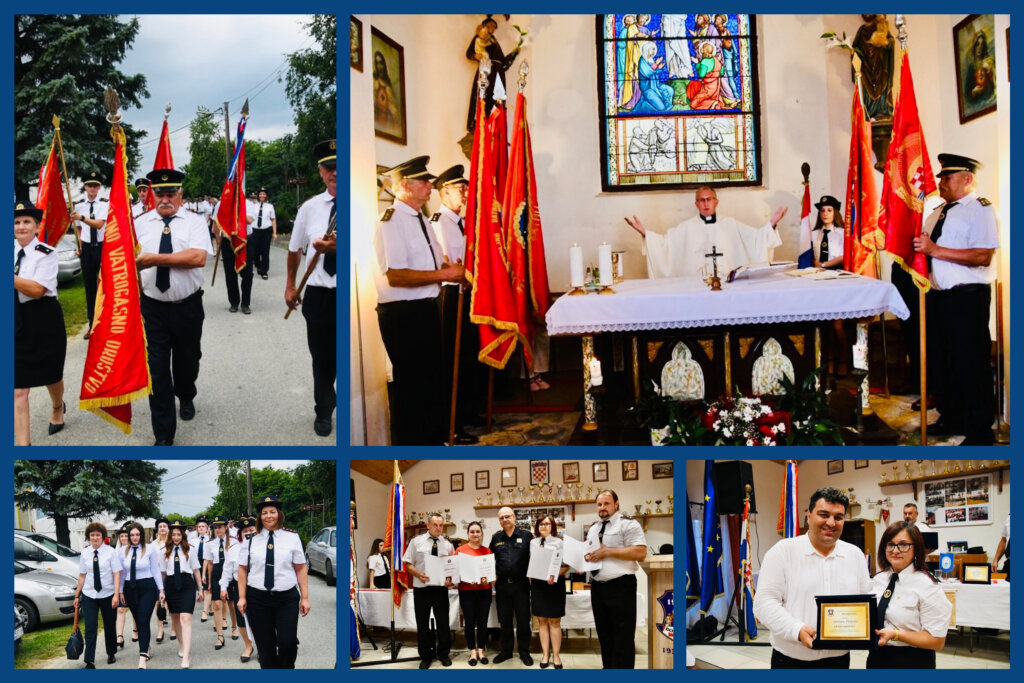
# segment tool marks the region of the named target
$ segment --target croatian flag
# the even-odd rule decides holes
[[[390,550],[392,573],[392,598],[396,607],[400,607],[402,596],[408,587],[408,581],[404,568],[402,557],[405,548],[404,531],[405,510],[404,505],[404,486],[401,480],[398,462],[394,460],[394,471],[393,482],[389,496],[389,511],[386,523],[384,547]]]
[[[798,247],[801,251],[798,257],[798,268],[805,268],[813,266],[813,262],[814,258],[813,253],[811,212],[811,202],[809,188],[809,183],[805,183],[801,211],[801,216],[800,233]]]
[[[786,471],[780,503],[780,509],[777,530],[784,538],[796,537],[799,533],[798,506],[798,470],[795,461],[789,460],[786,464]]]
[[[750,639],[755,639],[757,635],[757,625],[753,610],[753,595],[750,542],[749,521],[749,498],[744,503],[744,508],[742,520],[740,552],[740,564],[742,569],[743,583],[744,610],[746,615],[746,630]]]

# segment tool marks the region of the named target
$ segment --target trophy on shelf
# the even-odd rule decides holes
[[[640,516],[641,514],[641,504],[635,504],[634,507],[636,516]]]
[[[883,484],[887,483],[887,472],[883,471],[881,473],[881,483]]]
[[[444,509],[445,515],[445,519],[446,523],[451,523],[451,515],[450,508],[446,508]]]
[[[558,484],[557,487],[558,494],[557,499],[558,503],[563,501],[563,484]]]
[[[480,507],[481,505],[481,496],[476,496],[476,499],[477,507]]]
[[[929,475],[933,477],[936,473],[936,464],[934,460],[930,460],[928,464],[929,464]]]
[[[549,483],[547,488],[548,488],[547,494],[548,492],[547,502],[555,502],[554,491],[554,484]]]
[[[919,474],[921,477],[925,477],[925,472],[923,462],[925,461],[921,460],[917,460],[916,462],[917,462],[919,469]]]
[[[905,478],[906,480],[910,480],[911,476],[911,467],[910,463],[906,463],[904,464],[905,470]]]
[[[577,489],[577,493],[576,500],[582,500],[582,491],[583,483],[578,481],[576,485]]]
[[[425,523],[425,513],[421,512],[419,513],[418,514],[419,524],[422,525]]]
[[[668,494],[667,497],[669,508],[668,507],[668,512],[669,514],[673,514],[673,501],[674,497],[672,494]]]
[[[501,506],[502,502],[501,493],[501,489],[497,489],[497,497],[496,504]],[[491,492],[487,492],[488,499],[488,503],[491,504]]]
[[[953,473],[960,473],[961,471],[960,461],[955,461]]]
[[[531,484],[529,487],[529,492],[530,498],[529,502],[534,503],[536,502],[536,486]]]
[[[656,508],[655,513],[658,514],[662,514],[662,510],[660,506],[662,501],[661,499],[657,499],[656,501],[655,499]]]
[[[974,469],[973,464],[973,460],[968,460],[966,470],[969,471],[973,471]]]
[[[949,470],[949,463],[948,459],[943,461],[944,465],[944,469],[942,473],[943,475],[947,475],[950,473]]]
[[[899,480],[898,475],[898,467],[894,464],[892,468],[893,472],[893,480],[894,482]]]
[[[650,516],[651,512],[650,505],[652,501],[650,500],[652,499],[647,499],[646,502],[647,507],[645,509],[645,514]]]
[[[519,500],[520,504],[521,503],[525,502],[524,499],[523,495],[525,486],[518,486]]]
[[[592,497],[592,486],[587,486],[587,498],[585,499],[590,500]]]

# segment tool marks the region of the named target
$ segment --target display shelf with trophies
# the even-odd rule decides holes
[[[886,470],[882,472],[882,479],[878,485],[883,488],[906,484],[912,484],[914,497],[918,495],[918,482],[934,481],[973,474],[996,472],[998,492],[1002,494],[1003,482],[1003,471],[1009,469],[1010,465],[1008,460],[969,460],[965,461],[949,460],[934,460],[926,461],[918,460],[914,466],[908,462],[903,464],[904,472],[900,472],[898,467],[894,464],[892,478]]]

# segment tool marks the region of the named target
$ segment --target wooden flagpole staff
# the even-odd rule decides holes
[[[306,271],[296,290],[293,302],[297,302],[301,301],[301,294],[308,280],[316,266],[323,252],[319,248],[311,259]],[[326,239],[336,232],[336,214],[331,219],[323,237]],[[294,308],[288,308],[284,317],[287,320]]]
[[[69,178],[67,173],[64,153],[60,133],[60,121],[58,115],[53,115],[52,119],[52,123],[55,129],[55,135],[60,156],[61,162],[68,198],[67,207],[70,215],[73,211],[73,206]],[[77,248],[80,253],[81,245],[79,233],[73,230],[72,231],[75,235]]]

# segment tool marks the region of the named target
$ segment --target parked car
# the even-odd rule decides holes
[[[15,606],[14,613],[14,634],[15,652],[17,652],[20,647],[24,633],[24,619]]]
[[[76,254],[77,246],[76,240],[74,234],[65,234],[61,239],[57,246],[58,260],[58,282],[67,282],[76,279],[82,270],[80,257]]]
[[[330,526],[321,530],[311,539],[306,548],[306,560],[309,571],[314,571],[324,574],[327,585],[332,586],[336,584],[336,526]]]
[[[15,530],[14,535],[14,559],[32,568],[62,574],[74,578],[77,582],[80,553],[64,545],[49,537],[39,533]]]
[[[37,570],[15,560],[14,569],[15,609],[24,621],[24,632],[34,631],[40,624],[74,617],[74,596],[77,586],[77,579],[52,572]]]

